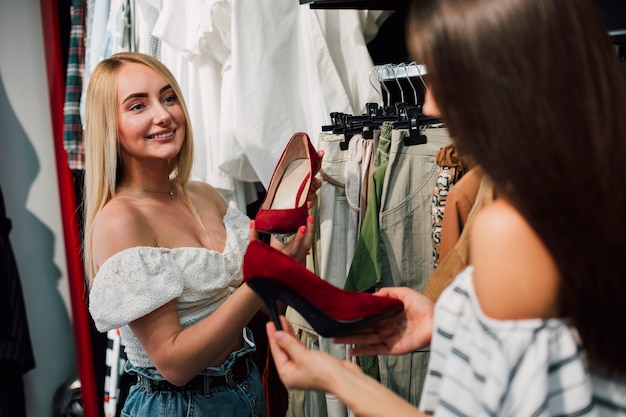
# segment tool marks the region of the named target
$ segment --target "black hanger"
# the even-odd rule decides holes
[[[403,142],[404,146],[412,146],[427,143],[427,137],[422,131],[424,127],[434,124],[441,123],[440,119],[424,115],[421,110],[421,106],[407,106],[404,110],[403,120],[394,124],[394,128],[401,129],[408,129],[409,133],[404,137]]]
[[[422,131],[425,126],[442,122],[437,118],[425,116],[422,112],[422,103],[418,94],[418,90],[410,79],[413,73],[408,70],[414,66],[425,89],[426,86],[422,77],[422,70],[415,62],[408,64],[402,63],[395,68],[390,64],[380,67],[372,68],[378,70],[378,81],[381,88],[385,90],[386,95],[380,92],[383,105],[376,103],[366,103],[366,113],[361,115],[352,115],[336,112],[330,113],[331,125],[322,126],[322,130],[344,135],[344,139],[340,144],[340,150],[347,150],[351,139],[355,134],[360,133],[364,139],[373,139],[374,130],[378,128],[385,122],[392,122],[394,127],[398,129],[408,129],[409,133],[403,140],[405,146],[409,146],[427,143],[427,138]],[[404,89],[397,73],[397,68],[403,68],[407,76],[401,79],[410,86],[413,94],[414,103],[406,103]],[[385,84],[385,82],[394,81],[398,90],[393,92],[389,89],[394,83]],[[380,72],[384,70],[386,75],[392,72],[393,76],[381,77]],[[394,100],[396,93],[401,97]]]

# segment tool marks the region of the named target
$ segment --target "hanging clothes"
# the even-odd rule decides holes
[[[83,170],[85,161],[84,148],[82,133],[82,124],[80,112],[85,47],[84,43],[85,37],[85,0],[72,0],[71,9],[71,25],[68,56],[68,62],[66,70],[64,111],[64,124],[63,128],[64,142],[64,147],[67,154],[69,168],[73,170]]]
[[[377,138],[367,139],[358,134],[352,136],[346,146],[346,137],[342,134],[322,132],[318,137],[319,149],[325,151],[319,176],[323,183],[319,192],[317,208],[315,212],[317,229],[314,247],[314,262],[311,268],[321,277],[340,289],[344,287],[348,269],[352,260],[368,202],[364,195],[369,193]],[[352,414],[338,398],[330,394],[291,392],[290,397],[290,417],[298,415],[311,416],[344,417]],[[331,339],[319,336],[298,313],[289,308],[286,315],[302,341],[310,348],[326,352],[342,360],[357,361],[348,355],[346,345],[333,343]]]
[[[431,204],[432,194],[438,170],[435,157],[440,148],[451,142],[446,128],[427,128],[425,132],[427,143],[413,146],[404,146],[403,140],[409,133],[404,129],[393,129],[390,156],[385,176],[379,217],[381,240],[383,249],[382,264],[382,282],[384,286],[406,286],[422,292],[433,270],[431,230]],[[412,404],[418,405],[427,368],[429,353],[426,347],[421,351],[399,356],[379,356],[380,379],[383,384]]]
[[[449,253],[442,258],[438,267],[431,276],[424,290],[425,295],[435,302],[446,287],[453,281],[457,274],[469,264],[469,244],[471,228],[475,214],[494,200],[495,194],[492,181],[479,170],[475,171],[478,167],[473,167],[464,177],[468,183],[479,179],[479,185],[475,200],[464,224],[458,239]],[[456,185],[461,185],[463,179]]]
[[[449,204],[452,203],[452,210],[456,209],[455,204],[461,201],[450,201],[450,195],[455,185],[463,176],[467,168],[456,149],[456,145],[451,143],[441,148],[436,155],[436,161],[439,168],[439,172],[435,184],[432,202],[432,232],[434,267],[436,269],[439,261],[442,241],[444,214]],[[444,252],[449,250],[444,241]],[[468,208],[464,215],[466,216],[469,210]],[[464,207],[458,207],[460,210]]]
[[[80,113],[83,121],[85,117],[86,93],[91,74],[96,65],[103,59],[108,57],[117,52],[136,50],[133,37],[131,12],[133,1],[129,0],[87,0],[86,17],[85,59],[83,71],[83,83],[81,97],[81,108]]]
[[[373,38],[378,29],[377,21],[380,11],[357,10],[323,10],[304,7],[296,2],[277,0],[261,2],[254,0],[232,1],[233,23],[232,31],[237,35],[232,44],[234,116],[235,137],[266,188],[274,168],[268,161],[277,161],[290,135],[296,131],[313,132],[309,135],[314,138],[332,110],[358,115],[363,111],[365,103],[376,100],[376,92],[368,82],[368,72],[373,64],[366,46],[367,40]],[[262,145],[265,152],[258,152]]]
[[[314,271],[321,277],[335,286],[343,287],[356,240],[359,211],[358,205],[360,190],[353,189],[349,199],[347,183],[358,184],[359,178],[347,178],[349,172],[357,176],[359,170],[348,170],[349,156],[357,152],[349,153],[341,149],[339,145],[345,141],[344,135],[339,135],[323,132],[318,137],[318,149],[324,151],[320,173],[322,185],[319,191],[316,223],[320,229],[315,242],[315,262]],[[321,393],[307,393],[298,406],[305,417],[323,416],[332,417],[346,417],[348,410],[334,395]],[[342,360],[348,359],[346,346],[342,344],[335,344],[330,340],[319,336],[296,312],[290,312],[287,317],[299,332],[302,340],[313,348],[329,353]],[[296,412],[296,404],[290,404],[292,412]]]
[[[378,79],[387,94],[380,97],[387,103],[381,107],[376,103],[367,103],[365,114],[356,115],[337,112],[330,114],[334,125],[322,127],[344,135],[342,146],[348,166],[359,162],[365,164],[365,160],[353,161],[352,149],[365,137],[377,139],[376,151],[371,147],[367,169],[361,171],[368,180],[362,182],[360,207],[364,210],[359,223],[350,218],[346,228],[337,230],[320,228],[321,239],[336,240],[336,234],[346,234],[349,240],[348,250],[354,248],[352,253],[348,252],[348,271],[343,288],[354,291],[374,291],[383,286],[407,286],[422,292],[434,268],[433,249],[433,231],[436,226],[433,216],[433,191],[444,172],[447,176],[446,191],[439,194],[444,197],[452,182],[457,180],[462,171],[446,162],[445,170],[437,161],[436,154],[446,154],[451,144],[450,137],[438,118],[428,117],[421,112],[418,90],[425,88],[419,66],[403,64],[405,77],[401,84],[396,68],[390,65],[377,72]],[[426,348],[420,351],[398,357],[390,356],[363,357],[358,360],[362,370],[414,405],[419,403],[430,351]],[[349,206],[355,205],[353,186],[346,186],[346,199]],[[342,252],[330,253],[334,265],[341,263]],[[412,102],[406,102],[403,84],[412,91]],[[416,75],[419,85],[408,78],[410,74]],[[391,95],[390,86],[397,86],[396,94]],[[356,235],[358,240],[353,247],[351,238]],[[354,226],[357,230],[356,234],[350,232]]]
[[[26,415],[23,381],[22,376],[35,367],[35,363],[25,306],[19,274],[9,236],[12,227],[11,220],[7,218],[2,190],[0,189],[0,283],[3,289],[0,296],[0,416],[14,416],[21,417]]]
[[[234,176],[234,172],[227,173],[220,169],[222,155],[229,153],[238,146],[232,135],[232,122],[231,87],[229,83],[231,71],[231,15],[229,2],[221,1],[198,1],[178,2],[169,0],[163,2],[151,34],[161,41],[161,60],[170,68],[185,94],[191,124],[194,130],[195,157],[193,175],[194,179],[205,181],[211,184],[230,200],[235,201],[240,210],[245,211],[246,202],[244,186],[240,181],[252,182],[257,180],[253,171],[243,168]],[[223,91],[229,91],[228,95],[224,95]]]
[[[382,188],[387,167],[391,138],[392,123],[384,123],[381,129],[374,164],[374,170],[372,174],[370,195],[360,235],[356,245],[355,252],[344,287],[348,290],[373,292],[382,280],[382,255],[378,217],[382,195]],[[380,374],[377,356],[358,357],[359,364],[363,372],[380,381]]]
[[[345,289],[353,291],[364,291],[371,292],[377,289],[382,283],[382,246],[380,239],[379,214],[383,191],[383,184],[388,163],[393,123],[385,122],[381,127],[377,150],[374,162],[374,169],[371,180],[372,186],[368,203],[368,207],[365,212],[363,224],[356,246],[355,251],[344,286]],[[376,367],[375,375],[379,374]]]
[[[458,241],[466,225],[470,213],[475,204],[483,173],[481,167],[474,167],[467,172],[451,189],[446,200],[445,211],[441,223],[441,227],[439,251],[439,260],[444,259],[452,250]],[[439,266],[435,264],[435,269]]]

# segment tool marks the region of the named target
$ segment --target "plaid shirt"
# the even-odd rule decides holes
[[[85,0],[72,0],[71,14],[72,20],[66,77],[64,112],[64,147],[67,153],[69,167],[74,170],[83,170],[85,161],[80,106],[82,88],[83,72],[85,57]]]

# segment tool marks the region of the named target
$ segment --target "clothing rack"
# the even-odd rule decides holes
[[[397,103],[403,103],[419,105],[423,104],[426,91],[426,86],[425,77],[427,73],[425,66],[417,63],[414,61],[409,63],[389,64],[374,66],[370,71],[370,85],[372,74],[375,74],[380,90],[373,83],[372,85],[379,93],[382,105],[387,106],[393,106]]]
[[[362,115],[352,115],[336,112],[330,114],[332,124],[322,126],[322,131],[331,131],[335,134],[344,134],[344,140],[340,145],[341,150],[347,150],[350,139],[356,134],[360,133],[364,139],[372,139],[374,130],[378,128],[386,121],[394,123],[394,127],[400,129],[408,129],[409,133],[404,139],[404,145],[409,146],[427,143],[427,139],[423,132],[423,128],[435,124],[441,123],[441,119],[424,115],[421,110],[421,106],[407,105],[404,103],[397,103],[393,111],[389,106],[385,109],[379,107],[377,103],[366,103],[370,112]]]
[[[422,111],[423,102],[427,86],[423,78],[426,73],[425,67],[412,61],[411,63],[387,64],[380,66],[374,66],[370,72],[370,82],[377,90],[381,98],[381,103],[366,103],[366,113],[359,115],[352,115],[339,112],[330,112],[331,124],[322,126],[322,130],[344,135],[344,140],[340,145],[341,150],[347,150],[349,142],[354,134],[361,134],[364,139],[372,139],[374,130],[378,128],[385,122],[393,122],[396,129],[408,129],[409,133],[404,139],[404,145],[408,146],[426,143],[427,139],[423,132],[424,127],[441,123],[439,118],[424,115]],[[371,79],[373,73],[381,88],[376,88]]]

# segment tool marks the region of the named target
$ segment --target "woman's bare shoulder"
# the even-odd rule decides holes
[[[145,218],[145,214],[132,203],[124,198],[114,198],[106,204],[96,217],[94,222],[93,237],[93,249],[94,262],[98,267],[111,256],[121,251],[132,247],[143,246],[153,246],[155,243],[155,238],[149,221]]]
[[[553,259],[547,248],[526,220],[510,203],[503,199],[498,199],[478,213],[471,230],[470,252],[471,262],[474,268],[473,282],[481,308],[487,316],[497,319],[549,318],[558,315],[558,306],[559,274]]]
[[[220,212],[222,216],[225,214],[228,206],[224,198],[218,190],[211,185],[207,183],[199,181],[189,181],[187,184],[188,193],[193,202],[200,207],[212,206]]]

